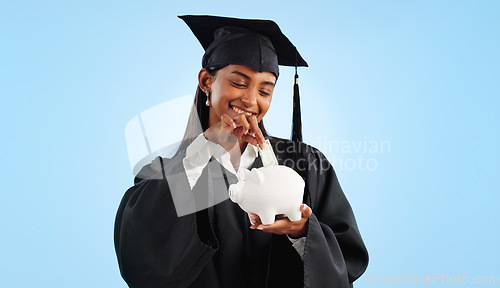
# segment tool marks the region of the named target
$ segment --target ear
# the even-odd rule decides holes
[[[203,68],[202,68],[199,73],[198,78],[199,82],[199,86],[203,91],[207,91],[207,90],[211,92],[211,85],[213,80],[213,76],[211,76],[207,69]]]

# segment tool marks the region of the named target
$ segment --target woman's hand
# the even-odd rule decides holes
[[[302,216],[301,220],[293,222],[286,217],[282,217],[277,220],[272,224],[268,225],[263,225],[258,215],[253,213],[250,214],[250,218],[252,219],[253,225],[250,226],[251,229],[258,229],[269,233],[280,234],[278,235],[287,234],[292,238],[298,238],[303,237],[307,235],[308,223],[308,219],[312,214],[312,209],[305,204],[302,204],[301,207]]]
[[[242,114],[238,114],[232,118],[226,114],[221,115],[221,121],[207,129],[204,133],[206,139],[222,146],[226,151],[230,151],[238,142],[240,139],[255,146],[259,145],[263,148],[265,140],[262,132],[258,126],[256,115],[248,116],[248,117]]]

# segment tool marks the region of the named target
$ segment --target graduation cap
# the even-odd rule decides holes
[[[296,48],[282,32],[276,23],[270,20],[243,19],[204,15],[184,15],[179,17],[188,25],[205,50],[201,67],[209,69],[218,69],[231,64],[236,64],[249,66],[260,72],[272,72],[277,78],[279,74],[278,65],[295,66],[294,98],[292,130],[292,141],[302,141],[301,120],[297,67],[301,66],[308,67],[307,63],[298,52]]]

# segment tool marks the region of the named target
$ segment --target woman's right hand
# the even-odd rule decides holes
[[[258,126],[257,117],[254,115],[248,117],[242,114],[238,114],[232,118],[226,114],[222,114],[220,122],[210,127],[203,133],[206,139],[222,146],[227,151],[231,151],[237,143],[241,140],[255,146],[259,145],[263,149],[265,140],[262,132]]]

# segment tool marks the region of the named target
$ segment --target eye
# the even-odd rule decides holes
[[[269,96],[272,94],[266,91],[260,90],[259,90],[260,93],[264,96]]]
[[[234,82],[231,81],[231,83],[235,86],[239,88],[244,88],[247,86],[244,84],[242,84]]]

